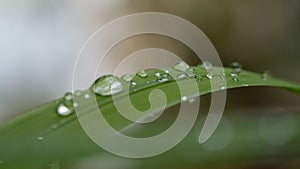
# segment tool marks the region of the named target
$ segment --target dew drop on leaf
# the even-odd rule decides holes
[[[138,71],[137,74],[139,77],[144,78],[148,77],[147,71],[146,73],[144,70],[140,70],[142,71]]]
[[[268,80],[272,79],[273,76],[271,72],[267,70],[266,72],[265,70],[261,77],[263,81],[264,80]]]
[[[178,71],[184,72],[190,68],[190,67],[186,62],[182,61],[181,61],[177,63],[172,67],[172,68]]]
[[[235,73],[240,73],[242,70],[242,65],[241,64],[237,62],[233,62],[232,64],[231,62],[231,67]]]
[[[103,76],[98,79],[97,79],[92,87],[93,92],[99,95],[104,96],[108,96],[117,94],[123,91],[123,85],[120,78],[117,77],[112,75],[105,75],[107,76]]]
[[[131,82],[132,85],[135,86],[138,84],[135,82]]]
[[[89,94],[85,94],[84,97],[85,99],[89,99],[90,97],[90,95]],[[74,105],[74,107],[75,107],[75,106]]]
[[[202,67],[203,67],[207,70],[211,70],[213,67],[211,63],[207,61],[204,61],[202,65]]]
[[[182,74],[180,74],[176,77],[179,79],[181,79],[186,77],[188,76],[184,73]]]
[[[57,114],[61,116],[68,116],[73,113],[73,107],[69,106],[67,106],[63,103],[60,103],[57,108]]]
[[[188,103],[194,103],[195,102],[195,98],[192,98],[188,100]]]
[[[182,102],[186,102],[188,100],[187,96],[183,96],[181,99]]]
[[[82,91],[78,90],[76,92],[75,90],[75,95],[78,96],[80,96],[82,93]]]
[[[161,75],[158,71],[156,74],[155,72],[155,76],[159,78]]]
[[[134,75],[130,74],[125,74],[120,78],[127,82],[130,82],[134,77]]]
[[[73,97],[73,94],[69,92],[65,94],[64,99],[67,101],[72,101]]]
[[[38,135],[37,140],[41,141],[45,139],[44,138],[40,136],[39,137]]]
[[[210,72],[205,76],[209,79],[213,79],[213,73]]]

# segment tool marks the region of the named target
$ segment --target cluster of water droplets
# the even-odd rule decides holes
[[[185,62],[181,61],[172,66],[171,68],[162,70],[157,70],[153,75],[149,75],[148,71],[143,70],[139,71],[135,74],[124,74],[121,78],[113,75],[107,75],[103,76],[96,80],[90,89],[92,91],[96,94],[102,96],[110,96],[118,94],[122,92],[126,83],[134,87],[139,85],[135,79],[136,77],[143,78],[148,78],[149,80],[145,82],[146,84],[155,83],[164,83],[175,79],[176,80],[192,77],[199,81],[203,76],[210,80],[216,80],[222,84],[226,78],[225,74],[221,74],[214,72],[212,64],[208,61],[204,61],[201,66],[203,68],[208,72],[204,75],[200,75],[200,73],[195,73],[195,68],[191,67]],[[68,116],[74,113],[74,108],[78,107],[78,103],[74,102],[72,93],[66,93],[62,100],[60,102],[57,108],[57,114],[61,116]],[[233,62],[231,65],[232,71],[229,75],[230,79],[235,82],[239,82],[239,75],[242,71],[242,65],[237,62]],[[262,80],[267,80],[272,78],[271,72],[267,71],[261,75]],[[85,97],[83,99],[89,99],[91,95],[87,94],[82,95],[83,91],[76,91],[73,95]],[[187,101],[192,102],[195,99],[189,99],[186,95],[181,98],[182,103]],[[225,85],[221,85],[219,90],[226,90],[227,87]],[[244,84],[243,86],[248,86],[248,84]]]

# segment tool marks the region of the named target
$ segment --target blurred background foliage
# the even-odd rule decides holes
[[[91,0],[87,1],[79,0],[54,0],[50,1],[28,0],[23,1],[11,0],[1,0],[0,5],[0,73],[1,80],[0,87],[0,122],[6,121],[19,114],[51,100],[62,96],[66,91],[70,91],[72,86],[72,75],[75,62],[80,49],[89,36],[101,26],[118,17],[138,12],[163,12],[179,16],[189,21],[201,29],[209,38],[217,50],[224,65],[228,65],[234,61],[240,62],[245,69],[259,72],[270,70],[277,77],[300,83],[299,69],[300,61],[300,0],[226,0],[124,0],[120,1],[102,0]],[[259,116],[273,112],[282,112],[294,110],[299,110],[300,97],[288,92],[270,88],[253,88],[249,89],[236,89],[229,91],[226,108],[229,115],[234,108],[233,115],[249,113]],[[111,57],[118,55],[125,57],[136,50],[148,47],[156,47],[166,49],[178,54],[181,58],[194,65],[200,62],[193,53],[182,44],[171,38],[154,35],[144,35],[130,38],[117,45],[110,53]],[[201,98],[202,105],[209,105],[209,95]],[[129,67],[128,72],[133,71]]]

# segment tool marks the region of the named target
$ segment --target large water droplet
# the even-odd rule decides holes
[[[242,70],[242,65],[241,64],[237,62],[233,62],[232,64],[231,62],[231,66],[234,72],[236,73],[240,73]]]
[[[273,76],[271,72],[267,70],[266,72],[265,70],[261,77],[263,81],[264,80],[268,80],[272,79]]]
[[[120,93],[123,89],[123,85],[120,78],[117,77],[112,75],[107,75],[105,76],[104,76],[95,81],[94,86],[93,84],[92,89],[94,92],[95,93],[102,96],[107,96],[114,95]]]
[[[134,75],[130,74],[125,74],[121,77],[124,81],[129,82],[134,78]]]
[[[140,70],[142,71],[137,72],[137,75],[142,78],[146,78],[148,76],[147,72],[143,71],[145,70]]]
[[[182,61],[177,63],[173,66],[173,70],[174,69],[178,71],[184,72],[190,68],[190,67],[186,62]]]
[[[213,67],[211,63],[207,61],[204,61],[202,65],[202,67],[203,67],[207,70],[211,70]]]
[[[60,103],[57,108],[57,114],[61,116],[68,116],[73,113],[73,107],[67,106],[63,103]]]

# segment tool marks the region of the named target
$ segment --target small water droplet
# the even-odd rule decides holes
[[[158,72],[156,73],[155,74],[156,77],[160,77],[162,75]]]
[[[179,79],[186,78],[188,76],[184,73],[182,74],[180,74],[176,77]]]
[[[181,99],[182,102],[186,102],[188,100],[187,96],[183,96]]]
[[[112,75],[101,76],[98,80],[97,79],[92,87],[92,89],[94,92],[95,93],[102,96],[108,96],[117,94],[123,91],[123,85],[120,78],[117,77]]]
[[[263,81],[264,80],[268,80],[272,79],[273,76],[271,72],[267,70],[265,71],[264,72],[261,77]]]
[[[73,97],[73,94],[69,92],[65,94],[64,99],[67,101],[72,101]]]
[[[147,71],[146,73],[144,70],[142,70],[138,72],[137,71],[137,75],[142,78],[144,78],[148,77]]]
[[[195,98],[192,98],[188,100],[188,103],[194,103],[195,102]]]
[[[232,77],[237,77],[237,74],[235,72],[231,72],[230,75]]]
[[[168,74],[170,73],[170,71],[166,69],[166,70],[163,71]]]
[[[73,109],[69,107],[67,107],[64,103],[60,103],[57,108],[57,114],[61,116],[68,116],[73,113]]]
[[[238,78],[234,77],[231,79],[235,82],[238,82],[240,80]]]
[[[148,81],[147,80],[146,84],[150,84],[152,82]]]
[[[158,82],[162,83],[165,82],[169,81],[170,79],[166,77],[165,77],[158,79]]]
[[[125,74],[121,77],[124,81],[129,82],[134,78],[134,75],[130,74]]]
[[[45,139],[41,136],[39,136],[38,135],[37,140],[41,141]]]
[[[85,99],[89,99],[90,97],[90,95],[89,94],[85,94],[84,97]]]
[[[135,86],[138,84],[135,82],[131,82],[132,85]]]
[[[249,85],[250,84],[245,84],[247,83],[243,84],[244,87],[248,87]]]
[[[231,66],[234,72],[236,73],[240,73],[242,70],[242,65],[241,64],[237,62],[233,62],[232,64],[231,62]]]
[[[56,124],[54,124],[50,127],[54,129],[58,127],[58,125]]]
[[[213,74],[214,73],[210,72],[205,76],[209,79],[213,79]]]
[[[74,102],[73,105],[73,107],[76,107],[74,108],[78,107],[79,104],[76,102]]]
[[[178,71],[184,72],[190,68],[190,67],[186,62],[182,61],[181,61],[177,63],[172,67],[172,68]]]
[[[78,90],[76,92],[75,90],[75,95],[78,96],[80,96],[82,93],[82,91]]]
[[[204,61],[202,65],[202,67],[203,67],[207,70],[211,70],[213,67],[211,63],[207,61]]]
[[[225,86],[221,86],[220,90],[221,89],[222,90],[226,90],[227,88]]]

